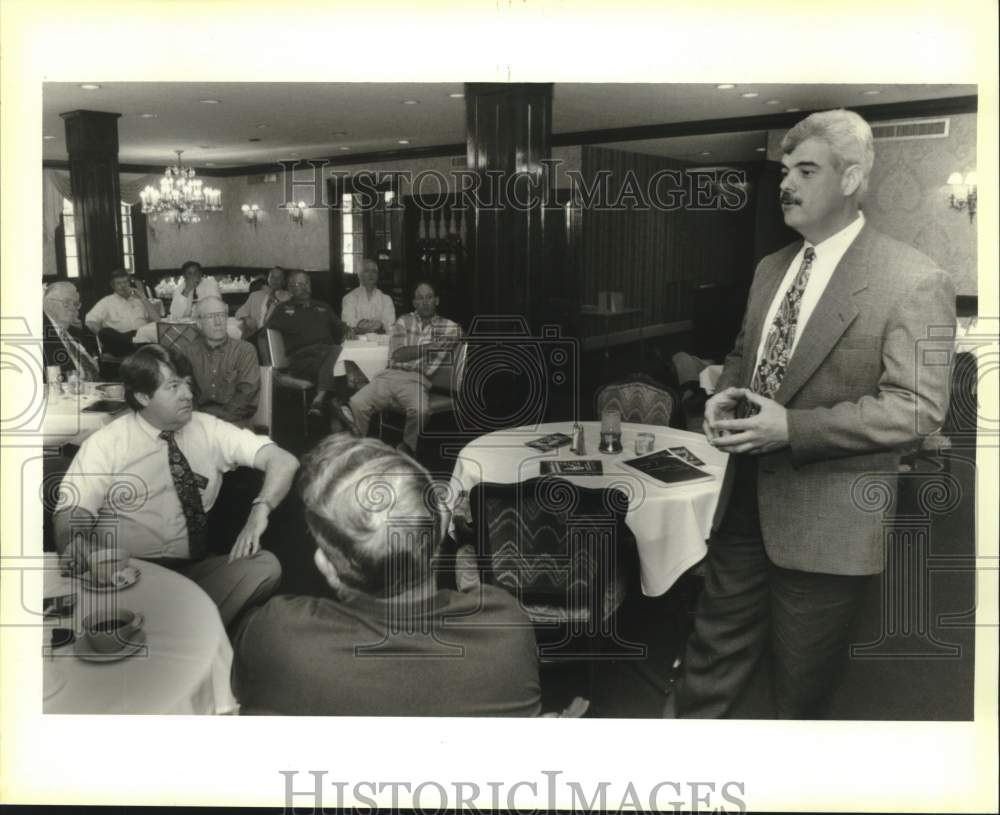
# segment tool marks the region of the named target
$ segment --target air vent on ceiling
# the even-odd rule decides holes
[[[278,173],[267,173],[263,174],[251,175],[247,176],[247,183],[250,185],[254,185],[272,183],[276,183],[278,179]]]
[[[875,140],[901,140],[935,138],[944,138],[948,136],[950,119],[946,118],[935,118],[881,123],[872,125],[873,136]]]

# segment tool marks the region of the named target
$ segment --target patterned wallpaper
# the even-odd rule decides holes
[[[954,171],[965,173],[976,168],[976,114],[951,115],[949,137],[876,142],[875,161],[870,180],[868,196],[863,208],[868,221],[881,231],[922,251],[953,276],[958,295],[974,295],[978,292],[977,269],[977,231],[979,216],[971,223],[967,213],[958,212],[947,205],[947,178]],[[785,131],[770,131],[768,141],[768,158],[777,162],[781,160],[780,141]]]

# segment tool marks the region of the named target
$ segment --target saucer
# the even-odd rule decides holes
[[[118,651],[108,653],[95,651],[84,633],[74,643],[74,652],[76,656],[85,661],[98,662],[113,662],[121,660],[140,651],[146,645],[146,637],[145,630],[140,630],[131,635],[133,640]]]
[[[82,586],[89,591],[98,592],[107,592],[117,590],[124,590],[135,584],[139,580],[141,573],[137,567],[129,565],[115,572],[113,582],[108,584],[98,584],[91,579],[89,571],[85,572],[79,576]]]

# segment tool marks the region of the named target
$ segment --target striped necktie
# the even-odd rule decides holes
[[[206,538],[207,520],[197,481],[197,477],[192,470],[188,461],[177,444],[174,431],[162,431],[159,437],[167,442],[168,450],[168,460],[171,476],[184,513],[187,525],[190,557],[194,560],[198,560],[205,556],[207,544]]]
[[[60,328],[59,331],[61,339],[77,370],[78,374],[83,381],[99,381],[100,377],[98,364],[80,343],[65,329]]]

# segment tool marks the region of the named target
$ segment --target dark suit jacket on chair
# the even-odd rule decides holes
[[[942,424],[946,412],[955,315],[955,297],[952,282],[928,257],[865,226],[845,253],[800,336],[775,399],[788,410],[789,447],[758,457],[758,497],[761,530],[769,559],[788,569],[846,575],[874,574],[883,569],[882,521],[886,510],[892,506],[900,455]],[[743,325],[717,387],[749,387],[767,311],[801,243],[793,244],[761,260],[755,273]],[[720,521],[732,486],[732,458],[715,520]]]

